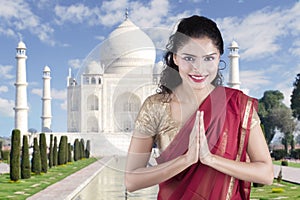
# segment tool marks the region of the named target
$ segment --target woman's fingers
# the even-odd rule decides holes
[[[200,125],[199,129],[200,145],[200,151],[199,155],[200,161],[204,161],[204,159],[206,159],[210,154],[211,156],[211,152],[210,152],[207,140],[205,133],[204,120],[204,113],[205,112],[201,111],[199,120]]]

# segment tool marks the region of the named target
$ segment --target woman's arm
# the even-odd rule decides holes
[[[250,162],[240,162],[232,160],[227,159],[220,156],[214,155],[209,152],[205,154],[201,154],[201,151],[206,153],[208,149],[205,134],[200,131],[200,159],[202,163],[207,165],[219,171],[234,177],[238,179],[247,181],[252,182],[260,183],[268,185],[272,184],[274,178],[273,171],[273,166],[269,151],[261,128],[258,124],[251,128],[249,138],[247,152],[250,158]],[[203,123],[203,121],[200,119],[200,123]]]
[[[199,140],[199,114],[198,114],[195,121],[195,125],[190,135],[189,142],[189,148],[186,154],[185,154],[167,162],[150,167],[146,167],[150,156],[153,143],[153,138],[150,136],[146,136],[142,134],[135,133],[131,140],[131,142],[128,153],[127,160],[125,176],[125,185],[128,191],[130,192],[158,184],[178,174],[191,165],[199,161]]]

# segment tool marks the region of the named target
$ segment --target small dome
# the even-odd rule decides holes
[[[43,71],[46,72],[50,72],[51,71],[49,67],[47,66],[45,66]]]
[[[26,46],[24,42],[22,41],[21,40],[18,44],[17,49],[26,49]]]
[[[238,43],[237,42],[233,40],[230,46],[228,47],[231,48],[239,48]]]

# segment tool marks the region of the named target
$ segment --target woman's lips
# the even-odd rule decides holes
[[[189,75],[190,79],[195,82],[198,83],[203,82],[205,80],[206,76],[196,75]]]

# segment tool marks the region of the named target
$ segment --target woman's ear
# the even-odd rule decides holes
[[[177,54],[173,53],[173,61],[178,67],[178,63],[177,58],[178,60]]]

